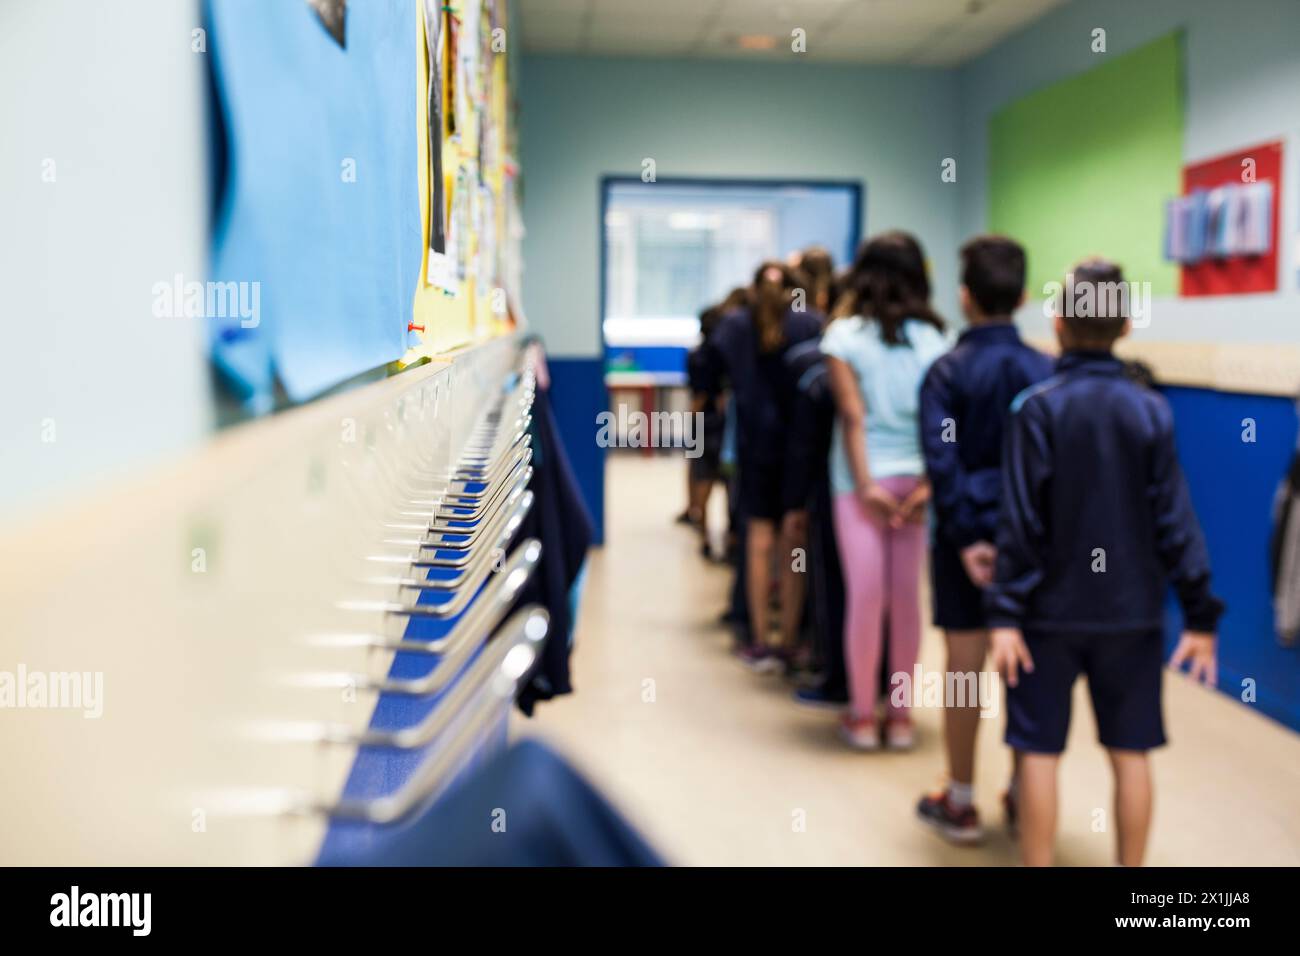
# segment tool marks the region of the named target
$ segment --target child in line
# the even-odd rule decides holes
[[[820,335],[822,322],[819,312],[796,308],[795,291],[806,288],[806,281],[798,271],[781,262],[771,261],[761,264],[755,275],[749,304],[723,317],[705,345],[707,389],[718,392],[721,380],[729,381],[736,420],[738,506],[745,522],[745,572],[749,636],[739,654],[743,662],[757,671],[781,670],[785,665],[785,652],[794,646],[802,616],[803,581],[788,559],[780,561],[781,643],[777,649],[768,645],[769,587],[774,552],[788,555],[803,542],[795,540],[797,522],[785,519],[790,509],[782,487],[784,465],[782,460],[793,388],[784,358],[788,349]]]
[[[803,250],[794,256],[794,264],[807,280],[807,299],[809,307],[824,316],[829,315],[834,304],[837,284],[833,259],[829,251],[821,246],[814,245]]]
[[[844,592],[842,574],[835,539],[829,468],[829,457],[836,416],[835,402],[830,390],[825,357],[816,341],[808,341],[790,350],[787,357],[796,386],[786,453],[785,491],[793,506],[792,517],[806,525],[809,622],[812,634],[812,664],[817,677],[815,683],[796,689],[795,701],[805,706],[841,709],[848,701],[843,645],[844,621]]]
[[[687,354],[687,385],[691,393],[691,410],[701,424],[701,434],[695,437],[701,444],[701,454],[688,461],[688,504],[685,512],[678,518],[679,522],[690,524],[700,532],[704,557],[710,556],[707,522],[707,507],[714,485],[721,481],[721,453],[723,422],[721,396],[710,390],[705,346],[724,314],[721,306],[710,306],[700,313],[701,344]]]
[[[1153,794],[1147,752],[1165,742],[1162,715],[1163,602],[1167,581],[1172,580],[1182,607],[1185,628],[1169,662],[1176,668],[1188,662],[1193,679],[1216,683],[1215,632],[1223,605],[1211,592],[1209,558],[1177,457],[1171,411],[1161,394],[1130,381],[1111,348],[1129,328],[1126,287],[1119,267],[1098,258],[1076,265],[1057,304],[1055,330],[1063,352],[1052,376],[1017,396],[1007,427],[995,574],[986,593],[993,661],[1008,683],[1006,742],[1020,753],[1018,776],[1021,852],[1026,865],[1051,865],[1056,824],[1058,760],[1067,738],[1073,682],[1085,673],[1101,743],[1108,751],[1114,775],[1118,863],[1130,866],[1142,863],[1150,825]]]
[[[929,304],[930,287],[920,244],[907,233],[890,232],[868,241],[861,250],[846,280],[846,288],[821,342],[839,415],[830,456],[835,527],[846,591],[845,654],[849,676],[851,704],[841,723],[840,734],[856,750],[877,750],[880,745],[876,706],[884,620],[889,616],[889,672],[910,674],[916,661],[920,639],[919,581],[925,541],[924,520],[929,492],[919,443],[918,396],[920,382],[929,366],[946,349],[942,321]],[[896,705],[892,698],[884,735],[887,745],[901,750],[913,746],[914,734],[906,700]]]
[[[1005,422],[1015,395],[1051,374],[1051,359],[1023,343],[1010,316],[1024,302],[1025,250],[1011,239],[992,235],[974,238],[961,249],[960,305],[969,324],[953,349],[933,363],[920,388],[921,439],[935,518],[930,549],[931,592],[934,624],[944,630],[949,674],[976,674],[983,669],[989,639],[982,595],[992,576],[995,532],[1001,492],[1001,455]],[[919,817],[949,840],[964,844],[976,843],[984,836],[973,800],[975,745],[980,716],[979,700],[945,701],[944,728],[949,780],[945,790],[923,797],[918,806]]]

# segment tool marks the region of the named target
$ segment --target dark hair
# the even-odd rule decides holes
[[[830,252],[823,247],[814,245],[804,250],[800,255],[798,268],[802,271],[809,284],[807,291],[810,306],[823,313],[829,312],[834,299],[835,285],[834,263]]]
[[[1067,276],[1057,303],[1057,311],[1081,345],[1097,345],[1108,346],[1121,335],[1129,315],[1129,292],[1120,266],[1099,256],[1079,262]]]
[[[752,318],[759,335],[760,351],[766,353],[774,352],[783,345],[785,340],[784,318],[792,303],[794,290],[807,288],[807,281],[798,269],[777,260],[769,260],[762,263],[755,272],[752,287]],[[765,273],[772,269],[778,270],[782,277],[779,285],[765,281]]]
[[[1146,388],[1154,388],[1158,387],[1158,381],[1153,371],[1149,365],[1139,360],[1128,360],[1123,363],[1122,373],[1128,380]]]
[[[752,300],[751,289],[747,286],[740,286],[732,289],[718,306],[722,314],[729,313],[748,306]]]
[[[711,336],[725,313],[721,304],[705,308],[700,314],[699,321],[702,338],[706,340]]]
[[[961,282],[968,290],[981,312],[989,316],[1010,315],[1018,305],[1024,292],[1026,268],[1026,257],[1024,248],[1012,239],[996,235],[976,236],[961,247],[960,254],[962,263]]]
[[[900,231],[891,231],[868,240],[860,247],[835,310],[836,317],[857,314],[880,322],[882,339],[889,345],[903,344],[902,326],[905,320],[913,318],[930,324],[942,332],[945,323],[929,304],[930,288],[922,248],[913,235]]]

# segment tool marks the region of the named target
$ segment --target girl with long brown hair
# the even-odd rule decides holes
[[[928,367],[946,348],[942,321],[929,304],[930,287],[921,246],[909,233],[890,232],[867,241],[859,252],[821,344],[839,414],[830,457],[834,520],[846,591],[845,648],[852,705],[841,726],[841,735],[853,747],[871,751],[881,746],[876,711],[884,619],[889,621],[889,673],[911,675],[916,661],[921,632],[919,582],[925,546],[924,523],[929,492],[919,440],[919,386]],[[884,738],[891,747],[905,749],[913,744],[913,732],[906,700],[891,696]]]

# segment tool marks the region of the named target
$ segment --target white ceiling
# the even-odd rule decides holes
[[[947,67],[966,62],[1066,0],[520,0],[524,52],[713,59],[798,60]],[[772,37],[776,44],[770,50],[742,49],[737,39],[743,36]],[[794,54],[790,48],[795,27],[806,31],[806,53]]]

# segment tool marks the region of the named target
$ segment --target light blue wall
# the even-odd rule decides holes
[[[990,116],[1012,101],[1059,80],[1099,65],[1105,56],[1119,55],[1175,30],[1183,30],[1186,79],[1185,114],[1185,159],[1192,162],[1269,140],[1284,139],[1280,293],[1273,295],[1156,299],[1150,328],[1137,333],[1149,339],[1260,342],[1300,342],[1300,294],[1297,290],[1296,240],[1300,187],[1300,2],[1287,0],[1075,0],[1004,41],[960,70],[958,83],[961,126],[959,167],[961,235],[982,231],[986,220],[987,125]],[[1036,302],[1022,314],[1022,324],[1031,332],[1047,331]],[[1092,53],[1090,45],[1093,28],[1106,29],[1107,53]],[[1113,104],[1114,136],[1125,136],[1124,103]]]
[[[3,276],[5,339],[0,354],[0,522],[151,460],[197,445],[207,434],[212,423],[204,330],[197,320],[156,318],[152,313],[153,286],[182,274],[187,281],[205,279],[208,184],[205,141],[204,54],[191,51],[191,31],[200,24],[198,0],[150,0],[129,4],[88,4],[75,0],[0,4],[0,57],[8,79],[0,93],[0,272]]]
[[[956,319],[955,292],[959,207],[956,186],[940,182],[941,160],[956,154],[958,140],[956,75],[949,71],[897,68],[876,69],[788,64],[524,56],[520,116],[521,155],[524,173],[524,302],[529,322],[545,339],[553,355],[594,358],[599,352],[599,180],[606,174],[640,175],[644,158],[654,158],[659,176],[859,179],[865,183],[866,234],[896,227],[914,231],[931,253],[938,308]]]

